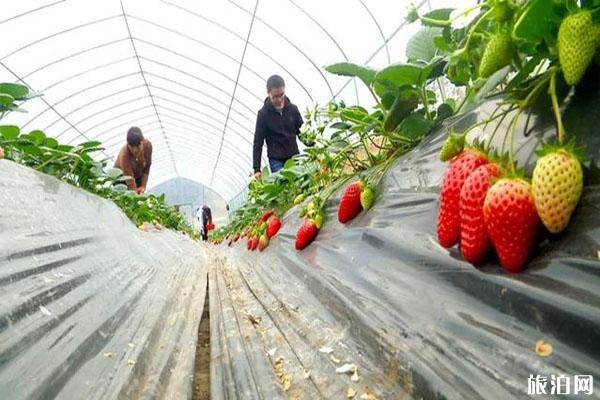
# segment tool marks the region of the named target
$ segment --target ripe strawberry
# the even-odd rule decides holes
[[[257,249],[259,243],[259,239],[258,236],[253,236],[251,240],[251,250],[253,251]]]
[[[264,222],[268,220],[270,216],[271,217],[274,213],[274,210],[272,209],[264,212],[260,219],[260,222]]]
[[[340,223],[345,223],[349,221],[358,215],[362,209],[360,198],[361,193],[363,185],[361,181],[357,181],[347,186],[343,193],[341,197],[339,206],[338,211],[338,219]]]
[[[297,232],[296,237],[295,246],[296,250],[302,250],[311,243],[318,234],[318,230],[317,226],[313,220],[305,218],[301,224]]]
[[[491,179],[498,176],[498,168],[494,163],[480,165],[470,174],[463,184],[460,195],[460,250],[465,260],[473,264],[477,264],[481,262],[487,253],[491,245],[486,229],[483,214],[483,205],[488,190],[491,185]]]
[[[236,242],[238,241],[240,237],[238,233],[236,233],[233,238],[233,241]]]
[[[281,222],[279,218],[277,216],[273,216],[270,220],[267,227],[266,234],[269,238],[271,238],[277,233],[281,226]]]
[[[533,249],[540,221],[536,211],[530,184],[522,179],[514,178],[504,178],[499,180],[489,189],[484,202],[483,213],[487,231],[499,257],[501,266],[511,272],[519,272],[524,269]]]
[[[360,202],[362,207],[365,211],[369,210],[372,206],[374,202],[374,193],[373,189],[368,185],[365,185],[360,196]]]
[[[509,33],[498,33],[491,38],[486,46],[479,67],[479,75],[484,78],[486,78],[505,66],[510,64],[514,53],[514,46]]]
[[[250,250],[251,250],[252,244],[252,238],[248,238],[247,241],[247,249]]]
[[[262,234],[258,242],[258,248],[261,253],[268,245],[269,243],[269,238],[266,234]]]
[[[468,176],[474,169],[488,162],[484,154],[472,149],[467,149],[452,159],[443,179],[440,195],[440,203],[437,227],[438,241],[444,247],[451,247],[458,243],[460,239],[460,192],[464,183]]]
[[[580,11],[564,18],[560,26],[558,34],[558,47],[559,59],[563,72],[565,80],[569,85],[574,86],[581,80],[594,55],[598,41],[598,35],[594,34],[594,27],[590,11]]]
[[[570,148],[559,148],[548,146],[540,152],[541,157],[537,161],[533,172],[532,185],[536,209],[543,223],[550,232],[557,233],[565,229],[569,222],[571,215],[576,207],[583,189],[583,174],[580,162]]]

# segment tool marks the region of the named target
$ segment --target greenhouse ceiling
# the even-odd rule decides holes
[[[380,68],[391,63],[405,61],[404,50],[407,40],[420,26],[404,22],[409,1],[357,0],[348,1],[250,0],[228,1],[140,0],[13,0],[3,2],[3,12],[0,18],[0,33],[4,39],[0,54],[0,81],[22,83],[44,95],[25,104],[26,113],[13,113],[5,120],[28,130],[40,129],[63,142],[74,144],[88,140],[100,140],[105,148],[103,156],[112,161],[125,142],[126,131],[131,126],[139,126],[153,144],[154,152],[149,186],[153,186],[175,177],[188,178],[211,187],[226,199],[232,198],[246,186],[252,171],[252,145],[256,115],[266,96],[265,79],[272,74],[280,74],[286,80],[286,94],[302,110],[317,103],[323,104],[335,97],[354,104],[372,105],[372,97],[358,82],[327,73],[322,66],[344,61]],[[447,6],[461,7],[470,1],[444,1],[416,3],[423,10]],[[267,163],[263,150],[263,166]]]

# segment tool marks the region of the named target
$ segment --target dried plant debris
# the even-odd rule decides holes
[[[334,351],[333,348],[332,348],[328,346],[324,346],[326,347],[321,347],[319,350],[319,352],[323,353],[328,354],[332,353]]]
[[[363,400],[379,400],[373,394],[369,393],[365,393],[361,395],[360,399]]]
[[[353,399],[355,397],[357,393],[354,389],[350,388],[348,388],[347,394],[347,398],[349,399]]]
[[[357,368],[358,367],[354,364],[347,363],[336,369],[336,373],[345,374],[353,374],[356,372]]]
[[[274,367],[274,371],[284,391],[286,391],[290,388],[291,384],[291,376],[284,373],[284,357],[280,356],[275,360]]]
[[[262,318],[260,317],[255,316],[249,313],[246,316],[251,323],[255,326],[257,326],[260,322]]]
[[[543,340],[539,340],[536,342],[535,349],[536,353],[541,357],[547,357],[551,355],[553,351],[553,348],[551,344]]]

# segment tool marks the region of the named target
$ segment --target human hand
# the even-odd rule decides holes
[[[258,181],[262,180],[261,179],[261,172],[259,172],[261,171],[257,172],[254,174],[254,178]]]
[[[139,195],[143,194],[145,191],[145,187],[141,187],[141,186],[137,188],[136,189],[136,193]]]

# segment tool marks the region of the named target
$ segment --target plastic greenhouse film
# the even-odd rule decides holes
[[[447,126],[432,134],[414,150],[403,157],[388,175],[375,207],[344,226],[336,222],[336,200],[328,202],[328,220],[315,242],[301,252],[294,251],[294,238],[299,222],[296,208],[287,213],[279,233],[263,253],[248,253],[240,242],[230,250],[224,245],[213,252],[209,276],[211,293],[212,336],[212,399],[338,398],[417,399],[497,399],[524,398],[537,375],[547,377],[549,394],[551,377],[568,376],[572,395],[576,377],[592,375],[594,392],[600,391],[600,229],[600,183],[597,165],[600,155],[600,135],[589,135],[600,126],[600,84],[597,80],[572,98],[565,111],[566,129],[587,145],[589,157],[586,187],[581,202],[565,234],[543,241],[524,273],[514,275],[503,270],[492,258],[478,269],[463,261],[457,248],[446,250],[437,243],[436,228],[439,189],[445,166],[437,157],[448,131]],[[532,116],[529,125],[531,132],[515,145],[521,165],[533,166],[532,153],[542,139],[554,135],[552,114]],[[493,104],[488,104],[452,122],[457,130],[469,118],[491,113]],[[552,352],[535,350],[539,339],[552,346]]]
[[[0,160],[0,324],[0,399],[114,399],[151,398],[180,399],[191,398],[194,364],[198,327],[205,296],[207,271],[205,260],[197,245],[186,237],[167,230],[144,232],[139,230],[110,202],[8,161]]]

